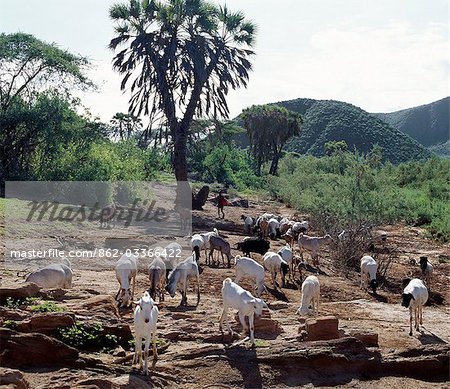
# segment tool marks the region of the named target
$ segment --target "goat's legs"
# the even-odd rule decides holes
[[[254,313],[253,313],[249,315],[249,319],[250,335],[250,339],[253,346],[255,345],[254,332]]]
[[[148,356],[149,350],[150,338],[147,333],[147,337],[145,339],[144,358],[144,374],[147,375],[148,375]]]
[[[412,336],[412,324],[413,308],[411,307],[409,308],[410,316],[410,330],[409,335]]]
[[[155,329],[152,333],[153,355],[152,367],[154,367],[157,361],[158,357],[157,349],[156,344],[156,331]]]

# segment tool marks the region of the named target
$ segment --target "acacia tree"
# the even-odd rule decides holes
[[[276,105],[260,105],[258,106],[253,106],[244,110],[241,115],[243,121],[243,125],[247,132],[250,142],[250,151],[255,160],[260,175],[262,163],[272,160],[271,165],[269,170],[269,174],[275,175],[278,168],[278,163],[281,156],[282,148],[291,137],[300,135],[302,120],[301,116],[297,113]]]
[[[121,140],[128,140],[139,133],[142,128],[142,122],[140,118],[135,116],[119,112],[113,116],[110,122],[112,126],[112,135],[119,138]]]
[[[129,110],[130,114],[138,116],[142,114],[152,117],[162,114],[168,128],[173,145],[172,163],[177,181],[187,181],[187,142],[193,117],[211,114],[215,117],[227,117],[229,113],[226,98],[228,91],[242,86],[246,86],[251,68],[249,57],[254,54],[251,48],[254,42],[255,26],[239,12],[230,12],[226,6],[219,7],[211,2],[200,0],[168,0],[164,1],[144,0],[131,0],[125,4],[115,4],[110,9],[110,17],[115,23],[116,37],[111,40],[110,48],[116,52],[113,62],[114,69],[124,76],[121,85],[122,90],[129,87],[131,91]]]
[[[64,102],[58,100],[63,92],[65,98],[69,90],[75,87],[85,89],[95,87],[85,74],[85,70],[89,64],[87,59],[62,50],[55,45],[44,42],[31,35],[22,33],[14,34],[0,34],[0,196],[4,196],[4,184],[6,179],[17,179],[17,172],[30,161],[34,151],[52,128],[52,124],[63,110]],[[52,134],[53,139],[60,134]]]
[[[15,98],[30,100],[34,93],[50,88],[54,90],[67,92],[70,88],[78,87],[82,89],[95,87],[85,74],[85,70],[89,65],[88,59],[73,54],[56,46],[42,41],[29,34],[19,33],[12,34],[0,34],[0,110],[6,111]]]

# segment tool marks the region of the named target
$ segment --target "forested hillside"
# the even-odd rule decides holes
[[[317,156],[325,155],[325,143],[332,141],[346,141],[349,150],[357,150],[363,153],[368,153],[377,143],[383,150],[383,159],[396,163],[412,160],[417,160],[429,157],[431,153],[414,140],[400,131],[390,126],[381,120],[374,117],[365,111],[351,104],[330,100],[297,99],[276,103],[279,105],[303,115],[303,123],[301,135],[292,139],[284,148],[288,151],[294,151],[302,154],[306,153]]]
[[[429,104],[402,110],[390,113],[378,113],[372,114],[397,129],[410,136],[421,144],[427,147],[432,146],[439,145],[446,142],[450,139],[449,118],[449,112],[450,98],[448,97]]]

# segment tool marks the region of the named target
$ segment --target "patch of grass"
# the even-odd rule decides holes
[[[13,330],[17,328],[18,324],[18,322],[14,320],[5,320],[2,325],[2,327],[11,329]]]
[[[65,308],[61,306],[58,305],[52,301],[45,301],[40,304],[30,306],[30,310],[33,312],[42,312],[40,313],[49,312],[61,312],[65,310]]]
[[[109,350],[114,349],[117,345],[119,340],[116,335],[109,334],[105,334],[101,323],[96,323],[90,324],[77,321],[71,328],[62,328],[58,329],[57,336],[63,342],[73,347],[80,349],[96,349]]]
[[[15,299],[11,297],[8,297],[4,305],[6,308],[13,309],[19,309],[24,306],[28,306],[40,300],[39,299],[39,298],[34,297],[30,297],[22,299]]]
[[[265,347],[269,347],[270,345],[268,341],[260,339],[256,339],[255,342],[255,347],[261,347],[259,348]]]

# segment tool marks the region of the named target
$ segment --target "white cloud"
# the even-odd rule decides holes
[[[257,60],[255,72],[252,76],[249,90],[235,92],[232,97],[233,111],[249,104],[283,100],[288,98],[307,97],[326,99],[335,99],[350,102],[372,112],[390,111],[430,102],[448,95],[449,57],[448,28],[446,24],[430,23],[421,28],[414,27],[407,22],[394,20],[379,28],[345,25],[327,27],[311,35],[307,48],[301,47],[297,52],[295,44],[283,54],[277,53],[273,56],[264,55]]]

